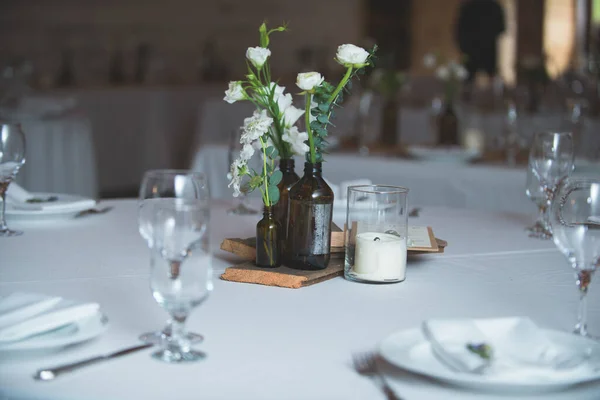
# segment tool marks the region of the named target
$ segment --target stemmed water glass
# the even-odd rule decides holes
[[[19,170],[25,162],[25,138],[22,130],[20,124],[3,121],[0,120],[0,196],[1,200],[0,211],[0,237],[20,236],[23,232],[9,229],[5,221],[6,199],[6,193],[9,185],[15,178]]]
[[[151,250],[154,248],[153,221],[156,212],[155,208],[164,200],[173,201],[199,201],[208,204],[209,200],[209,193],[207,180],[204,174],[185,170],[152,170],[145,173],[139,192],[138,225],[140,234],[146,241],[148,246]],[[170,337],[172,333],[171,327],[168,323],[162,331],[143,333],[139,339],[148,343],[158,343]],[[188,333],[187,340],[193,343],[203,340],[201,335],[194,333]]]
[[[526,183],[526,196],[535,204],[538,209],[538,217],[534,223],[526,229],[530,237],[541,238],[547,238],[551,236],[551,233],[549,219],[549,210],[546,196],[538,179],[534,173],[531,163],[529,163],[527,172]]]
[[[240,136],[241,134],[240,129],[234,129],[231,133],[228,148],[228,162],[227,179],[231,180],[231,173],[230,168],[235,159],[239,154],[242,149],[242,145],[240,142]],[[259,212],[250,208],[247,204],[247,193],[248,187],[243,185],[241,186],[240,191],[239,201],[237,206],[228,210],[226,213],[236,215],[253,215]]]
[[[574,154],[572,134],[564,132],[541,132],[535,134],[529,156],[529,163],[535,177],[539,180],[541,188],[545,196],[547,210],[551,205],[556,191],[560,183],[571,174],[574,166]],[[535,237],[546,239],[550,239],[552,236],[551,228],[541,232]]]
[[[197,361],[205,357],[204,353],[192,350],[185,329],[185,323],[192,309],[204,302],[213,288],[212,279],[211,258],[208,238],[209,212],[208,203],[202,200],[194,200],[168,198],[160,200],[153,206],[152,232],[153,240],[150,281],[153,298],[171,315],[168,324],[171,334],[161,341],[161,349],[151,356],[164,362],[177,363]]]
[[[568,178],[558,191],[554,202],[552,206],[551,219],[554,243],[566,257],[576,273],[576,282],[579,290],[580,298],[578,310],[578,321],[574,329],[574,333],[584,336],[589,336],[586,325],[587,317],[586,296],[593,273],[600,264],[600,179],[578,178]]]

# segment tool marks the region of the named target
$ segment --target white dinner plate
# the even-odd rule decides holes
[[[0,351],[49,350],[79,343],[89,340],[105,332],[108,327],[108,318],[99,311],[97,314],[74,323],[49,332],[30,337],[30,338],[12,343],[0,344]]]
[[[43,210],[35,209],[36,204],[27,204],[25,207],[31,206],[31,209],[21,207],[17,205],[7,202],[6,207],[6,216],[10,219],[20,219],[18,220],[53,218],[51,219],[62,218],[72,218],[78,213],[87,209],[94,207],[96,203],[95,200],[76,195],[51,193],[33,193],[33,196],[43,198],[53,196],[59,197],[55,204],[62,206],[60,208]]]
[[[570,386],[600,379],[600,343],[570,333],[550,330],[543,330],[549,339],[562,347],[569,348],[576,352],[584,353],[591,351],[592,356],[577,367],[556,373],[522,374],[517,371],[498,374],[479,374],[455,372],[440,362],[433,354],[429,343],[419,327],[394,333],[382,341],[379,346],[380,355],[389,363],[396,367],[418,374],[452,384],[479,390],[533,392],[544,392],[564,389]]]
[[[408,146],[407,149],[408,154],[417,159],[426,161],[458,163],[467,163],[480,157],[481,155],[480,151],[465,149],[457,146],[447,147],[437,147],[415,146]]]

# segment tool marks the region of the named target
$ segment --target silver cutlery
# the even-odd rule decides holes
[[[411,210],[408,215],[410,217],[419,217],[419,214],[421,210],[421,208],[416,207]]]
[[[372,378],[385,395],[388,400],[401,400],[387,384],[385,380],[379,372],[376,363],[376,355],[372,353],[365,353],[361,354],[357,354],[353,355],[353,361],[354,369],[360,374]]]
[[[42,381],[51,381],[59,376],[79,369],[91,365],[101,362],[113,359],[133,353],[153,346],[153,344],[142,344],[117,351],[112,353],[96,356],[75,362],[53,367],[39,369],[33,376],[34,379]]]
[[[78,218],[90,215],[102,214],[106,213],[114,208],[113,206],[106,206],[108,207],[100,208],[93,208],[81,211],[74,216],[74,218]]]

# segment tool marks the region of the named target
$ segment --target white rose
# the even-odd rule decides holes
[[[284,126],[288,128],[294,125],[302,115],[304,115],[305,111],[294,106],[290,106],[284,110],[283,116]]]
[[[423,59],[423,63],[426,68],[434,68],[437,62],[436,57],[435,55],[431,53],[427,53],[424,57]]]
[[[458,65],[455,70],[455,74],[459,80],[464,80],[467,78],[468,74],[467,70],[461,65]]]
[[[246,99],[246,95],[242,86],[242,82],[238,81],[230,81],[229,84],[229,88],[225,91],[225,95],[224,100],[230,104],[232,104],[238,101]]]
[[[297,81],[296,83],[299,88],[305,91],[310,91],[321,84],[324,79],[319,72],[307,72],[305,73],[299,73],[297,76]]]
[[[369,56],[368,52],[362,48],[351,44],[345,44],[339,46],[337,50],[336,59],[337,62],[347,67],[353,66],[354,67],[361,67],[365,65],[366,61]]]
[[[283,140],[291,145],[292,151],[297,155],[303,155],[311,150],[308,145],[306,145],[305,141],[308,140],[308,134],[305,132],[299,132],[298,127],[292,127],[285,130],[285,132],[282,136]]]
[[[436,75],[439,79],[443,80],[447,80],[448,79],[450,74],[449,69],[445,66],[441,66],[436,69]]]
[[[246,56],[247,58],[255,67],[260,69],[265,63],[267,59],[271,54],[271,52],[269,49],[261,47],[251,47],[247,49]]]

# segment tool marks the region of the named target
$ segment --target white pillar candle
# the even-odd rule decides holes
[[[407,255],[407,247],[406,238],[386,233],[364,232],[356,235],[354,264],[353,268],[353,272],[359,277],[366,280],[379,281],[400,281],[405,279],[405,275]]]

